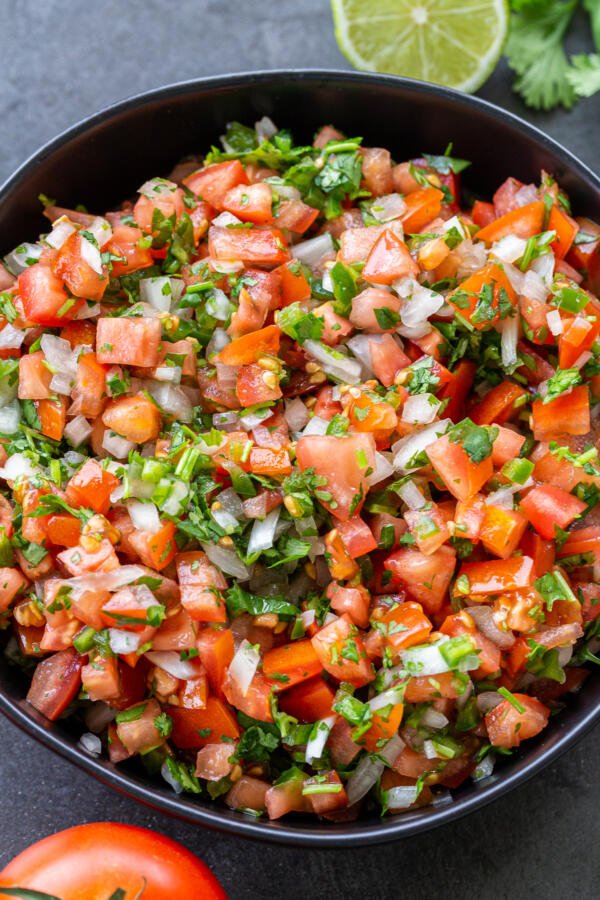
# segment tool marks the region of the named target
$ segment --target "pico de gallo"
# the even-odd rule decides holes
[[[117,210],[100,215],[41,197],[50,226],[36,242],[20,244],[0,267],[0,622],[7,659],[30,675],[29,704],[50,721],[71,715],[80,729],[82,751],[162,776],[175,791],[217,798],[234,809],[275,819],[292,812],[350,821],[366,808],[392,814],[445,799],[464,780],[489,778],[496,761],[539,733],[586,677],[600,643],[598,412],[600,401],[600,225],[574,216],[567,197],[550,173],[541,172],[539,185],[507,178],[490,200],[464,199],[459,180],[469,163],[447,152],[395,163],[390,152],[324,126],[310,145],[300,145],[265,117],[252,128],[234,122],[205,158],[185,159],[167,178],[153,177]]]

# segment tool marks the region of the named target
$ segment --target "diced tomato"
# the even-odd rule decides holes
[[[557,203],[552,206],[548,220],[547,231],[556,231],[556,239],[552,242],[551,246],[557,259],[563,259],[568,253],[579,230],[579,226],[577,222],[566,213]]]
[[[500,319],[501,313],[501,301],[509,302],[514,307],[516,303],[516,294],[509,280],[503,270],[496,263],[489,263],[482,269],[469,277],[447,296],[447,302],[456,309],[456,313],[467,321],[477,330],[488,328]],[[490,298],[490,303],[483,306],[480,299],[482,290],[488,285],[492,285],[492,294]]]
[[[131,708],[136,711],[130,716],[123,716],[116,726],[117,734],[121,742],[130,754],[146,753],[164,743],[164,739],[161,735],[156,725],[156,720],[162,712],[161,708],[155,699],[150,699]]]
[[[21,593],[26,587],[28,582],[18,568],[0,567],[0,612],[5,612],[9,607],[17,595]]]
[[[264,224],[273,221],[272,206],[272,191],[270,185],[263,182],[259,182],[249,185],[237,185],[228,190],[222,201],[223,208],[245,222],[250,222],[256,224]]]
[[[386,228],[377,240],[370,251],[363,269],[362,276],[365,280],[371,283],[388,285],[400,278],[408,276],[416,277],[419,272],[419,266],[413,259],[405,243],[390,230]]]
[[[563,333],[558,337],[559,353],[559,367],[563,369],[573,367],[584,352],[589,351],[594,344],[600,331],[600,324],[596,317],[596,321],[590,321],[582,316],[578,316],[565,327]]]
[[[296,457],[301,470],[313,467],[316,474],[326,479],[319,501],[338,519],[344,521],[359,513],[369,488],[368,487],[366,472],[375,468],[375,449],[373,437],[364,433],[339,437],[324,435],[313,435],[300,437],[296,447]],[[331,494],[331,499],[326,499],[323,494]]]
[[[81,684],[81,672],[85,661],[85,657],[80,656],[73,647],[60,651],[41,661],[35,669],[27,696],[27,701],[39,712],[52,721],[56,721],[78,694]]]
[[[344,615],[320,629],[318,633],[312,638],[312,645],[324,669],[331,675],[341,681],[345,681],[359,687],[372,681],[375,676],[374,670],[368,658],[357,628],[352,623],[348,615]]]
[[[480,230],[477,234],[477,240],[485,241],[488,245],[507,235],[513,235],[526,239],[540,233],[542,229],[544,214],[544,201],[535,201],[535,202],[513,209]]]
[[[376,378],[388,388],[392,385],[398,372],[410,365],[410,359],[404,352],[391,334],[383,334],[379,336],[373,336],[369,341],[372,368]]]
[[[132,317],[123,317],[107,318],[99,317],[97,325],[97,358],[99,362],[109,365],[129,365],[139,367],[156,367],[159,359],[159,345],[161,337],[161,324],[158,318]]]
[[[498,428],[498,435],[493,442],[492,459],[494,466],[501,466],[508,461],[517,458],[525,442],[525,436],[500,425]]]
[[[255,404],[265,403],[279,399],[282,395],[275,374],[256,364],[239,367],[236,382],[236,392],[242,407],[249,407]],[[275,386],[266,383],[265,378],[275,380]]]
[[[354,327],[375,334],[394,331],[395,329],[400,308],[400,299],[383,288],[368,287],[353,298],[351,310],[349,315],[350,321]],[[376,316],[379,312],[380,319]]]
[[[284,264],[273,270],[273,274],[279,276],[281,285],[283,307],[295,302],[302,302],[310,298],[310,286],[298,262],[293,261]]]
[[[249,776],[243,775],[232,787],[225,796],[225,802],[231,809],[238,810],[246,810],[251,809],[260,812],[264,812],[266,808],[266,797],[269,787],[269,782]]]
[[[405,700],[409,703],[419,703],[432,701],[440,697],[454,699],[461,695],[464,691],[464,685],[454,672],[446,672],[430,676],[416,676],[409,679],[405,692]]]
[[[220,571],[213,566],[203,552],[199,551],[178,554],[176,562],[179,582],[181,590],[181,604],[194,620],[213,622],[225,622],[227,617],[226,608],[220,592],[227,588],[227,583]]]
[[[383,745],[383,743],[391,738],[397,733],[403,718],[404,706],[402,703],[396,703],[390,708],[374,711],[373,713],[371,726],[366,733],[357,740],[358,744],[369,752],[373,753],[377,753]]]
[[[305,639],[280,646],[271,650],[264,655],[262,667],[264,674],[272,684],[272,688],[275,692],[284,691],[321,673],[323,668],[310,640]]]
[[[421,510],[417,509],[405,511],[404,517],[411,533],[415,539],[417,548],[426,555],[430,555],[435,552],[451,537],[446,522],[437,505],[437,503],[427,504],[427,509]]]
[[[193,749],[200,748],[220,740],[224,737],[235,739],[239,738],[240,732],[238,724],[234,715],[224,702],[215,697],[208,696],[205,708],[166,707],[166,711],[173,721],[173,728],[171,739],[176,746],[182,749]]]
[[[89,507],[98,513],[105,514],[110,506],[110,495],[120,483],[118,478],[99,464],[96,460],[88,459],[72,477],[66,486],[66,495],[68,503],[75,507]]]
[[[397,427],[397,414],[395,408],[388,402],[374,400],[365,393],[361,393],[357,398],[351,397],[346,409],[346,413],[353,431],[365,433],[371,433],[377,444],[380,448],[389,446],[389,439]]]
[[[215,164],[199,170],[186,177],[183,183],[198,196],[205,200],[218,211],[224,209],[224,201],[227,193],[238,185],[248,185],[249,181],[243,166],[238,159]]]
[[[518,547],[527,525],[527,518],[520,512],[506,509],[486,503],[484,517],[481,527],[479,538],[484,547],[491,553],[503,559],[507,559]]]
[[[160,411],[154,403],[142,394],[129,397],[122,397],[110,402],[105,409],[102,415],[102,421],[106,428],[134,443],[144,443],[157,439],[162,426],[162,419]]]
[[[478,562],[463,563],[458,573],[459,577],[465,576],[468,581],[468,593],[474,595],[497,594],[531,586],[534,578],[533,560],[526,556],[518,556],[504,560],[494,560]]]
[[[267,355],[277,356],[279,349],[281,331],[274,325],[270,325],[258,331],[238,337],[227,345],[219,354],[219,359],[224,365],[233,366],[248,365],[254,363],[260,356]]]
[[[323,784],[334,786],[336,790],[322,793],[309,793],[309,797],[314,814],[323,816],[336,810],[344,808],[348,805],[348,800],[345,789],[336,770],[319,773],[317,777],[308,778],[305,784],[305,791],[312,784],[318,785],[319,789]]]
[[[154,262],[151,249],[140,245],[144,236],[142,230],[133,226],[120,224],[113,228],[112,238],[104,249],[117,259],[113,259],[111,277],[116,278],[152,266]]]
[[[96,655],[93,660],[82,668],[81,675],[83,688],[87,693],[90,700],[95,701],[101,700],[105,701],[117,699],[121,689],[118,661],[116,657],[104,657],[100,655]]]
[[[573,388],[570,392],[561,394],[555,399],[546,404],[540,398],[532,403],[532,428],[535,439],[539,441],[555,440],[563,434],[580,435],[588,434],[590,430],[590,401],[588,388],[584,384]]]
[[[511,382],[504,382],[492,388],[481,400],[470,407],[469,416],[477,425],[503,424],[511,418],[517,408],[518,403],[527,396],[526,390],[520,386]]]
[[[245,269],[243,275],[246,283],[240,289],[238,299],[238,308],[234,312],[227,332],[234,338],[262,329],[270,310],[278,309],[281,304],[281,284],[279,276],[272,272],[267,272],[256,269]]]
[[[222,694],[222,686],[227,669],[234,655],[234,646],[233,635],[230,629],[221,629],[205,628],[198,634],[197,645],[200,659],[205,667],[212,693]]]
[[[282,448],[280,449],[253,447],[250,452],[249,461],[249,468],[254,474],[270,476],[274,478],[281,479],[292,473],[292,467],[288,451]]]
[[[381,196],[392,192],[394,185],[392,173],[390,150],[377,147],[361,148],[363,185],[365,189],[370,192],[372,196]]]
[[[68,514],[49,515],[46,527],[46,533],[49,541],[57,546],[72,547],[76,546],[79,542],[81,531],[81,524],[80,520],[73,516]]]
[[[345,264],[351,264],[366,260],[371,250],[378,239],[386,229],[385,226],[371,226],[369,227],[355,227],[349,228],[343,231],[340,236],[340,249],[337,257]]]
[[[352,333],[353,327],[349,321],[335,313],[333,303],[329,301],[317,307],[313,310],[313,314],[322,319],[324,323],[324,327],[320,337],[321,341],[329,346],[336,346],[340,341],[344,340]]]
[[[95,418],[101,414],[106,403],[106,368],[98,362],[94,353],[84,353],[78,357],[76,381],[73,393],[73,402],[69,410],[70,416],[82,415],[88,418]]]
[[[216,260],[240,260],[254,265],[270,267],[279,265],[290,259],[290,253],[283,234],[279,229],[266,226],[259,229],[254,227],[241,229],[230,229],[226,227],[212,225],[209,230],[209,255]]]
[[[106,266],[101,264],[102,274],[96,272],[83,256],[82,245],[85,239],[79,233],[75,232],[66,239],[51,266],[53,273],[66,284],[70,292],[74,296],[96,301],[102,299],[109,281]]]
[[[58,399],[48,399],[36,401],[36,411],[41,425],[40,430],[42,434],[54,440],[61,441],[66,423],[67,407],[67,400],[63,396]]]
[[[600,225],[587,218],[577,218],[576,220],[581,232],[591,237],[590,242],[574,244],[571,248],[568,255],[568,262],[585,275],[585,283],[590,291],[597,295],[600,294]]]
[[[432,624],[425,614],[421,605],[413,601],[395,603],[387,609],[382,607],[374,612],[372,618],[377,624],[375,634],[381,635],[382,645],[390,648],[395,656],[402,649],[426,642],[432,629]]]
[[[354,586],[340,584],[335,581],[331,581],[326,590],[326,595],[330,601],[332,610],[340,614],[347,613],[354,624],[362,628],[367,628],[369,623],[369,613],[370,595],[368,590],[361,584]]]
[[[153,218],[156,210],[167,220],[173,216],[177,221],[184,211],[184,194],[181,188],[177,188],[173,186],[170,190],[153,197],[148,197],[141,193],[133,208],[133,217],[135,222],[145,231],[152,234],[158,234],[157,230],[153,228]]]
[[[277,214],[273,221],[281,229],[286,229],[297,234],[302,234],[309,229],[319,215],[319,210],[312,207],[297,199],[281,201]]]
[[[92,552],[80,545],[67,549],[58,554],[56,558],[67,570],[72,575],[81,575],[87,572],[111,571],[119,567],[120,563],[113,546],[105,537]]]
[[[161,527],[158,532],[154,533],[147,531],[137,531],[131,534],[129,542],[143,563],[156,571],[160,571],[168,566],[173,560],[177,551],[177,547],[175,539],[176,527],[172,521],[161,522]]]
[[[412,596],[422,604],[428,613],[435,613],[443,604],[454,572],[456,556],[454,549],[444,545],[431,555],[427,556],[418,550],[406,547],[398,549],[388,557],[384,564],[385,569],[392,573],[392,581],[396,586],[405,588]]]
[[[474,204],[471,213],[471,217],[476,225],[482,228],[492,223],[496,218],[496,211],[493,203],[490,203],[477,200]]]
[[[362,519],[357,515],[337,525],[337,530],[351,559],[355,559],[368,553],[377,548],[377,544],[370,529]]]
[[[470,618],[459,613],[448,616],[440,627],[440,632],[451,637],[456,637],[467,634],[472,640],[477,651],[480,664],[475,673],[476,678],[483,678],[498,671],[501,664],[501,653],[500,648],[470,623],[466,624]]]
[[[335,692],[319,675],[300,683],[283,692],[279,698],[279,707],[285,712],[297,718],[303,722],[314,722],[331,715]]]
[[[521,541],[520,548],[525,555],[533,558],[535,576],[539,577],[549,570],[554,565],[555,557],[555,546],[553,541],[548,541],[544,540],[537,534],[532,531],[528,531],[524,535]]]
[[[592,553],[596,557],[600,556],[600,526],[596,525],[593,525],[576,530],[570,533],[567,539],[558,551],[558,556],[561,557],[588,553]]]
[[[45,364],[45,358],[42,351],[38,351],[20,357],[19,364],[18,399],[31,399],[35,400],[48,398],[52,396],[50,385],[53,375],[51,371]]]
[[[556,528],[565,529],[585,511],[586,504],[571,494],[551,484],[546,484],[533,487],[521,501],[521,506],[529,521],[542,537],[549,539],[556,538]]]
[[[273,722],[271,707],[272,684],[263,674],[256,673],[246,693],[242,692],[238,682],[228,673],[222,687],[225,697],[232,706],[254,719],[267,722]]]
[[[61,327],[77,313],[81,305],[80,301],[70,302],[62,280],[53,273],[50,267],[37,262],[20,274],[17,282],[18,294],[21,299],[25,316],[28,322],[48,327]]]
[[[475,377],[476,364],[468,360],[461,360],[452,374],[452,378],[445,384],[436,393],[440,400],[449,400],[444,411],[444,416],[455,422],[460,422],[465,416],[465,405]]]
[[[277,819],[291,811],[302,812],[312,812],[312,806],[308,797],[303,797],[302,790],[307,776],[297,767],[284,780],[280,779],[267,790],[265,797],[266,810],[270,820]]]
[[[401,218],[405,233],[417,233],[429,222],[439,215],[444,195],[442,191],[434,187],[420,188],[413,191],[405,197],[406,209]]]
[[[536,699],[524,694],[518,693],[513,695],[512,701],[505,699],[485,715],[485,723],[489,739],[493,746],[508,748],[519,746],[521,741],[535,736],[546,727],[550,713],[549,709]]]
[[[451,441],[448,436],[443,435],[427,447],[427,454],[432,465],[444,483],[448,491],[459,500],[467,500],[480,490],[485,483],[493,474],[493,465],[491,455],[480,462],[473,462],[460,443]]]
[[[228,741],[220,743],[207,743],[198,753],[196,759],[196,768],[195,773],[197,777],[203,778],[209,781],[217,781],[229,775],[233,767],[233,763],[229,761],[232,755],[235,751],[235,745]],[[218,740],[217,735],[214,740]]]

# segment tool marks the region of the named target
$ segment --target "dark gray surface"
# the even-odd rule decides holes
[[[218,835],[177,822],[116,795],[36,744],[4,720],[0,721],[0,866],[31,842],[51,832],[83,822],[110,819],[155,828],[179,840],[208,861],[233,898],[284,898],[302,900],[309,897],[438,898],[539,898],[596,897],[600,870],[596,835],[600,772],[596,749],[597,729],[566,756],[524,787],[465,820],[423,836],[368,850],[312,851],[277,848]],[[181,0],[177,4],[136,0],[88,3],[63,0],[0,0],[0,123],[0,183],[31,151],[79,118],[128,95],[169,82],[223,72],[280,67],[349,68],[335,43],[327,0],[285,0],[242,3],[231,0]],[[600,125],[600,96],[581,103],[571,113],[531,114],[510,91],[510,73],[502,64],[480,94],[526,117],[563,143],[596,170]],[[588,47],[581,18],[572,41],[573,51]]]

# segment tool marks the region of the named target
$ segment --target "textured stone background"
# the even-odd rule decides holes
[[[179,840],[207,860],[234,900],[272,898],[304,900],[309,897],[454,898],[553,900],[596,897],[600,869],[596,835],[600,769],[596,748],[598,730],[546,771],[514,793],[456,824],[394,844],[362,850],[310,851],[273,847],[218,835],[157,814],[115,794],[39,746],[2,719],[0,729],[0,866],[31,842],[55,830],[86,821],[112,819],[155,828]],[[137,91],[202,75],[263,68],[300,67],[349,68],[335,44],[327,0],[265,0],[242,3],[231,0],[180,0],[175,4],[149,0],[97,0],[91,4],[82,0],[0,0],[0,182],[41,144],[78,119]],[[510,73],[501,65],[480,94],[526,117],[566,145],[597,171],[600,128],[600,97],[582,102],[572,113],[531,114],[510,91]],[[579,19],[571,50],[588,48],[583,21]]]

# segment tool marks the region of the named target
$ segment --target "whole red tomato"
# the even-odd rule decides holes
[[[166,837],[150,830],[122,824],[105,822],[82,825],[49,836],[28,848],[12,860],[0,874],[0,888],[20,887],[43,892],[64,900],[108,900],[112,897],[124,900],[227,900],[225,892],[207,866],[181,845]],[[18,894],[2,894],[18,899]]]

